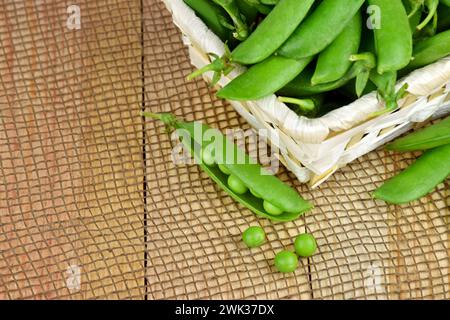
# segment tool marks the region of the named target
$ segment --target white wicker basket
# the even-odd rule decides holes
[[[284,104],[278,101],[275,95],[256,101],[243,102],[229,101],[235,110],[256,129],[267,129],[271,136],[278,138],[269,142],[278,147],[281,160],[289,170],[295,174],[301,182],[310,182],[312,187],[316,187],[341,167],[393,139],[410,129],[417,122],[422,122],[432,117],[438,117],[450,113],[450,56],[434,64],[416,71],[398,82],[398,86],[408,83],[408,95],[399,102],[400,108],[392,113],[373,118],[369,115],[385,107],[377,101],[376,93],[371,93],[348,105],[335,110],[318,119],[310,119],[297,115]],[[184,43],[188,46],[192,64],[198,68],[210,63],[207,53],[213,52],[220,55],[224,54],[224,44],[195,14],[182,0],[163,0],[173,17],[174,23],[182,30]],[[221,79],[218,85],[223,87],[246,69],[240,67]],[[208,73],[203,76],[207,81],[211,81],[212,74]]]

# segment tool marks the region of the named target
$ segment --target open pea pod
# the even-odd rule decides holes
[[[247,154],[218,131],[198,122],[186,122],[178,121],[172,114],[160,114],[144,113],[146,117],[155,118],[160,120],[170,127],[176,129],[183,144],[194,158],[196,162],[211,179],[234,199],[252,211],[259,216],[275,221],[285,222],[294,220],[304,213],[312,208],[312,204],[305,200],[292,188],[285,184],[280,180],[266,171]],[[246,187],[249,191],[239,194],[232,190],[227,182],[229,175],[223,172],[224,166],[228,173],[238,178]],[[282,213],[278,215],[269,214],[264,207],[265,201],[279,209]],[[213,164],[204,162],[204,154],[212,152],[214,160]],[[218,165],[222,165],[222,170]]]

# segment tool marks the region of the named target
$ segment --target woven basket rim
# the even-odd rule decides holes
[[[320,117],[311,119],[294,113],[296,118],[307,121],[310,126],[314,126],[314,125],[327,127],[328,132],[321,140],[321,142],[327,141],[348,131],[349,130],[374,119],[378,119],[380,117],[371,117],[369,112],[361,119],[354,120],[348,127],[337,130],[332,129],[337,126],[333,122],[337,117],[335,115],[346,112],[351,112],[358,109],[354,105],[364,101],[365,106],[372,105],[372,107],[380,106],[380,103],[377,98],[376,91],[367,94],[355,100],[351,103],[335,109]],[[438,69],[437,66],[443,61],[448,60],[450,63],[450,54],[448,57],[444,58],[437,62],[416,70],[402,78],[397,83],[397,87],[399,87],[413,78],[418,78],[421,74],[432,72]],[[194,19],[196,24],[201,24],[206,28],[208,28],[201,19],[197,17],[192,9],[185,4],[183,0],[162,0],[173,13],[173,7],[178,6],[191,12],[193,16],[189,19]],[[420,96],[413,93],[409,92],[402,101],[406,101],[408,98],[415,97],[417,102]],[[212,31],[210,36],[216,38],[214,40],[224,46],[224,44]],[[277,99],[277,104],[282,108],[290,109],[285,103],[279,102]],[[276,97],[275,93],[269,97],[258,100],[260,101]],[[447,86],[447,90],[450,90],[450,77]],[[435,90],[436,90],[443,86],[436,86]],[[197,50],[202,51],[202,48],[197,48]],[[237,71],[242,72],[245,68]],[[180,29],[184,32],[184,31],[179,25]],[[195,47],[195,44],[190,44]]]
[[[281,162],[303,182],[310,182],[313,187],[318,186],[340,168],[367,153],[381,146],[410,129],[417,122],[423,122],[433,117],[440,116],[450,113],[450,55],[437,62],[415,71],[399,81],[397,88],[407,80],[411,94],[401,100],[397,110],[375,117],[369,116],[385,107],[378,100],[375,92],[366,95],[319,118],[311,119],[298,115],[285,104],[279,101],[274,94],[262,99],[253,101],[228,101],[239,114],[255,129],[266,129],[278,136],[280,141],[269,140],[270,144],[278,147]],[[182,0],[162,0],[171,13],[174,23],[182,31],[184,43],[188,48],[191,62],[195,67],[202,67],[211,62],[207,52],[213,52],[219,55],[225,54],[224,44]],[[223,87],[244,71],[245,67],[237,65],[231,73],[221,78],[217,86]],[[205,73],[203,76],[207,82],[211,81],[213,73]]]

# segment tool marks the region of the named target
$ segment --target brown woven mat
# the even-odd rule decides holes
[[[31,1],[0,1],[0,298],[132,298],[136,299],[189,298],[267,298],[271,299],[352,298],[449,298],[448,231],[448,184],[442,185],[431,195],[408,206],[389,206],[371,199],[370,192],[385,179],[402,169],[414,159],[414,154],[388,154],[383,151],[373,152],[338,172],[318,190],[310,191],[282,169],[279,175],[317,205],[314,210],[295,222],[279,224],[257,219],[250,211],[235,203],[195,166],[176,166],[170,161],[171,143],[161,124],[141,119],[140,110],[170,111],[189,120],[200,120],[219,129],[249,126],[224,102],[216,99],[203,81],[187,82],[185,77],[192,69],[179,32],[173,24],[169,13],[159,1],[101,0],[77,0],[81,10],[81,30],[69,30],[66,25],[68,0]],[[294,237],[305,230],[314,233],[320,249],[314,257],[302,260],[296,274],[286,275],[275,272],[272,266],[273,253],[291,244]],[[270,239],[262,248],[249,250],[240,241],[241,233],[247,226],[261,223]]]

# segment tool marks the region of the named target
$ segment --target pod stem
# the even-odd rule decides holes
[[[408,18],[410,18],[415,14],[423,7],[424,3],[425,0],[409,0],[410,5],[411,9],[411,10],[408,14]]]
[[[222,7],[227,13],[233,21],[234,27],[233,36],[237,39],[241,41],[245,40],[249,34],[249,29],[246,23],[245,18],[240,12],[235,0],[213,0],[216,4]],[[227,27],[229,26],[224,26]]]
[[[368,83],[371,71],[376,67],[376,59],[373,53],[367,52],[363,52],[365,53],[355,54],[350,56],[350,61],[356,62],[350,71],[349,77],[356,78],[356,86],[355,90],[359,98],[364,91]]]
[[[316,105],[313,99],[301,99],[281,96],[277,99],[281,102],[286,103],[293,104],[299,107],[300,111],[307,113],[313,111],[316,107]]]
[[[177,122],[176,118],[173,114],[169,113],[159,113],[145,112],[141,112],[141,115],[147,118],[158,120],[159,120],[165,124],[168,130],[174,128]]]
[[[398,107],[398,101],[404,97],[407,92],[408,86],[406,82],[397,92],[396,90],[397,72],[387,72],[381,75],[375,72],[371,72],[370,79],[377,87],[379,96],[385,101],[386,105],[385,109],[379,111],[372,114],[371,116],[374,117],[396,110]]]
[[[439,0],[425,0],[425,6],[427,7],[428,13],[425,19],[417,26],[417,30],[422,30],[433,18],[436,15],[438,6],[439,4]]]
[[[225,43],[225,54],[221,57],[214,53],[207,53],[213,59],[211,63],[193,72],[187,76],[187,80],[191,80],[202,75],[207,72],[214,72],[211,84],[209,85],[212,87],[216,85],[219,81],[222,75],[228,75],[234,68],[230,61],[231,59],[231,53],[227,45]]]

